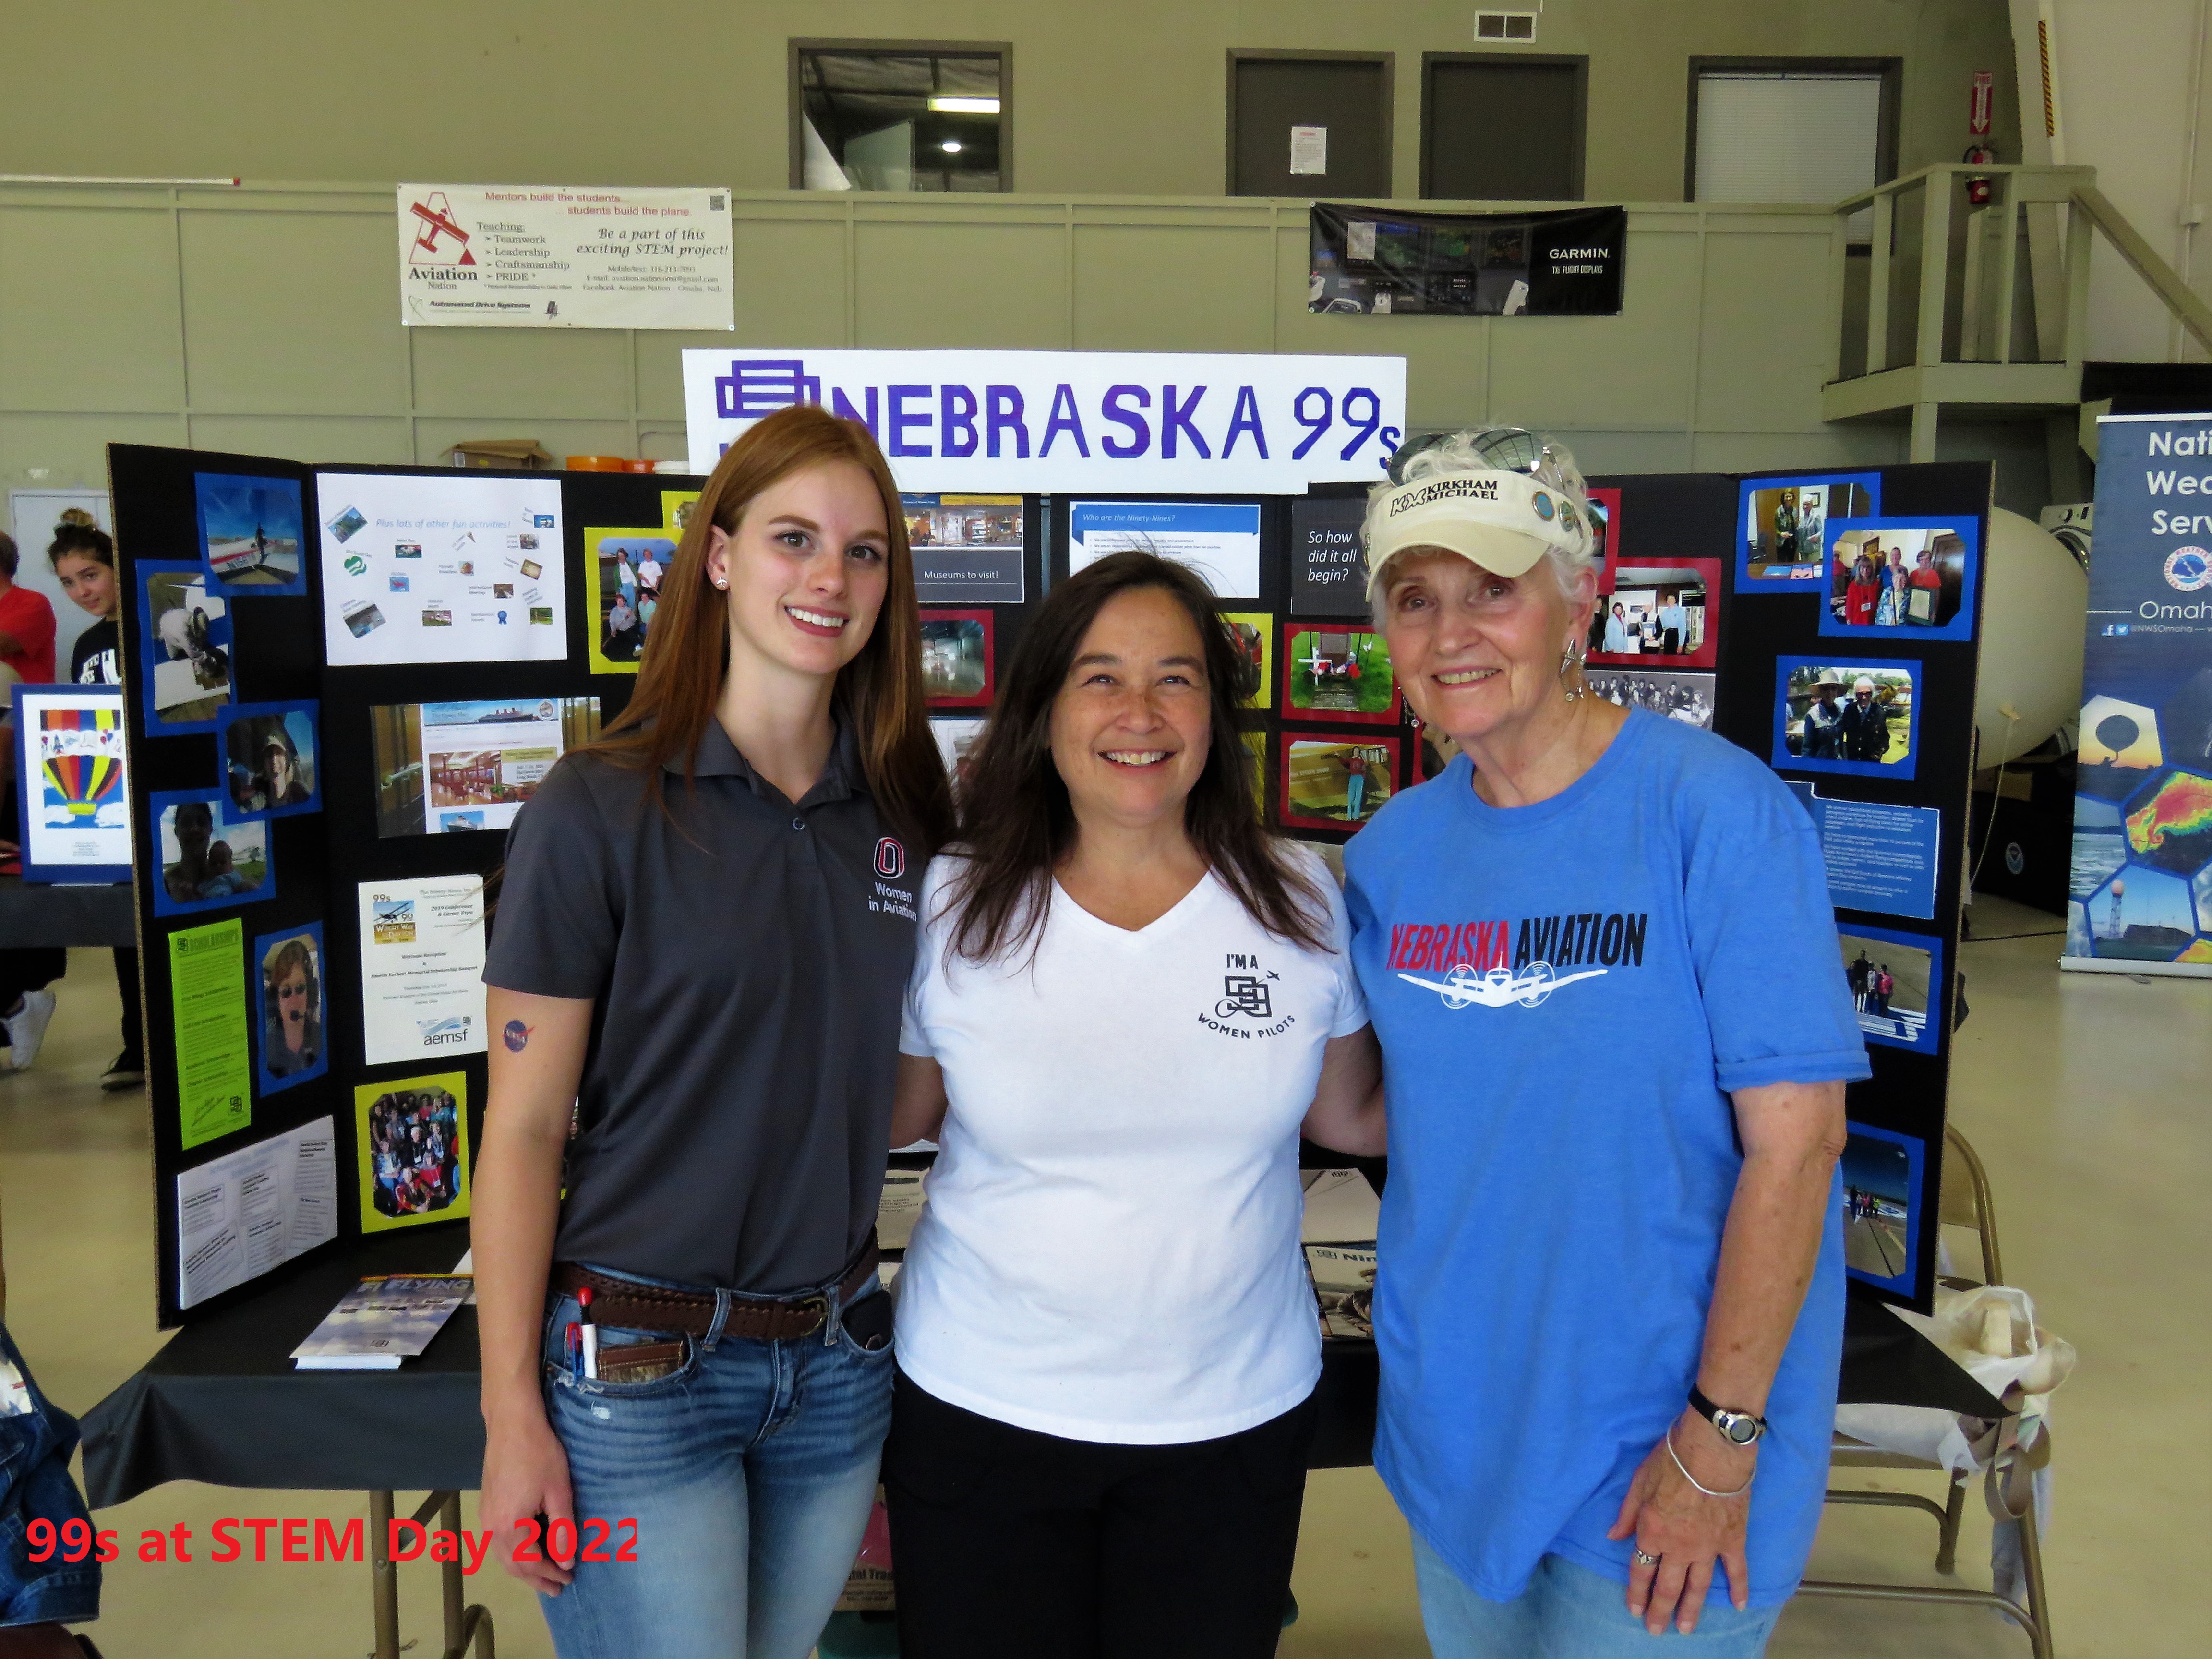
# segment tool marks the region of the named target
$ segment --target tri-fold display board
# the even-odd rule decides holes
[[[304,1255],[365,1232],[465,1219],[485,1094],[485,882],[503,858],[505,831],[549,768],[623,710],[702,480],[656,475],[507,473],[350,466],[118,445],[110,451],[129,681],[130,782],[153,1109],[164,1326],[224,1304]],[[1846,976],[1875,1069],[1852,1093],[1843,1203],[1850,1267],[1880,1294],[1925,1306],[1931,1292],[1989,469],[1947,464],[1809,478],[1669,475],[1594,480],[1606,558],[1587,675],[1597,696],[1718,732],[1769,761],[1820,823],[1838,915],[1837,956],[1804,969]],[[942,753],[956,780],[1027,619],[1054,581],[1123,546],[1149,546],[1204,573],[1256,670],[1243,738],[1269,823],[1332,851],[1442,766],[1445,746],[1417,727],[1364,606],[1360,485],[1320,483],[1304,495],[908,495],[903,504],[923,606],[923,665]]]

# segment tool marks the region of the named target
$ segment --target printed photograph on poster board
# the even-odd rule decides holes
[[[1400,721],[1397,685],[1384,636],[1365,629],[1294,623],[1283,625],[1281,711],[1285,719],[1394,725]]]
[[[196,563],[140,562],[136,567],[141,644],[139,677],[149,736],[214,730],[216,710],[232,699],[232,624],[226,598],[212,591],[205,567]]]
[[[1256,815],[1264,823],[1267,818],[1267,781],[1271,746],[1269,734],[1263,731],[1240,732],[1240,742],[1245,752],[1248,775]]]
[[[11,752],[7,762],[17,783],[18,822],[12,827],[20,853],[21,878],[30,883],[124,883],[131,879],[131,847],[125,711],[120,687],[19,684],[11,688]]]
[[[1906,1297],[1916,1295],[1919,1230],[1923,1216],[1925,1145],[1923,1139],[1852,1121],[1847,1124],[1847,1145],[1839,1163],[1846,1273]]]
[[[1721,574],[1720,561],[1698,559],[1656,564],[1616,564],[1612,591],[1601,595],[1593,622],[1588,656],[1591,663],[1711,669],[1717,661],[1717,598]]]
[[[1408,707],[1407,716],[1418,728],[1414,746],[1414,783],[1425,782],[1443,774],[1454,758],[1461,752],[1456,742],[1441,728],[1421,723]]]
[[[1252,672],[1252,691],[1239,701],[1241,708],[1263,709],[1272,704],[1274,617],[1266,613],[1224,612],[1222,617]]]
[[[662,530],[670,539],[680,541],[682,535],[688,528],[702,490],[665,490],[660,493],[663,512]]]
[[[1735,578],[1739,590],[1747,587],[1783,589],[1818,583],[1824,574],[1830,522],[1838,519],[1865,519],[1880,512],[1880,474],[1865,472],[1744,479],[1741,483]]]
[[[335,667],[507,660],[562,660],[568,655],[564,543],[557,479],[333,472],[318,474],[326,661]]]
[[[177,930],[167,936],[180,1141],[185,1150],[244,1129],[251,1123],[251,1062],[243,921],[234,916],[222,921]]]
[[[301,485],[290,478],[203,473],[195,475],[196,508],[202,555],[207,571],[222,588],[244,596],[298,595],[307,592]]]
[[[374,706],[369,710],[377,798],[377,834],[381,838],[506,829],[562,755],[596,738],[601,727],[598,697],[522,698],[458,702]]]
[[[358,1085],[355,1091],[362,1228],[365,1233],[468,1218],[470,1211],[465,1074],[453,1072]]]
[[[1656,670],[1586,667],[1583,678],[1589,694],[1626,708],[1638,708],[1705,730],[1712,729],[1716,674]]]
[[[272,897],[276,891],[269,827],[266,818],[240,819],[231,814],[223,791],[208,789],[194,791],[155,791],[149,795],[149,834],[155,878],[149,884],[155,915],[161,917],[217,909]]]
[[[1933,1055],[1942,1048],[1942,1032],[1936,1024],[1943,968],[1943,942],[1939,936],[1903,933],[1852,923],[1838,925],[1844,975],[1861,1031],[1869,1041]]]
[[[188,1309],[249,1280],[337,1237],[335,1121],[327,1115],[177,1174],[175,1180],[179,1274],[176,1299],[179,1309]]]
[[[1609,591],[1608,573],[1613,562],[1624,556],[1620,538],[1621,491],[1616,488],[1597,488],[1586,490],[1593,540],[1594,564],[1600,575],[1601,591]]]
[[[994,694],[994,614],[989,610],[951,610],[925,608],[919,611],[923,683],[930,708],[981,707],[989,705]]]
[[[1819,628],[1823,635],[1863,638],[1877,632],[1893,639],[1969,641],[1972,638],[1973,599],[1978,575],[1978,525],[1967,520],[1885,519],[1872,520],[1831,520],[1828,526],[1830,572],[1827,601]]]
[[[1152,552],[1191,568],[1204,579],[1218,599],[1254,600],[1260,599],[1261,508],[1259,504],[1193,501],[1121,501],[1076,500],[1069,503],[1069,571],[1072,575],[1110,554],[1132,549]]]
[[[971,773],[971,752],[981,738],[988,722],[981,717],[966,718],[932,719],[930,729],[957,796]]]
[[[263,1097],[325,1074],[329,1067],[325,1029],[323,933],[320,922],[312,922],[257,938],[252,944],[259,997],[258,1092]]]
[[[358,884],[357,895],[365,1064],[403,1063],[485,1051],[483,878],[469,872],[436,877],[390,879]]]
[[[1905,659],[1836,664],[1804,657],[1778,658],[1771,764],[1779,770],[1820,771],[1909,780],[1915,775],[1921,664]]]
[[[1018,495],[902,494],[902,500],[919,602],[925,605],[969,605],[981,604],[1021,604],[1025,597],[1026,534],[1024,498]]]
[[[1373,817],[1401,785],[1402,771],[1398,744],[1393,739],[1316,732],[1282,733],[1279,822],[1287,827],[1356,831]]]
[[[674,538],[656,530],[590,528],[585,531],[586,613],[591,621],[590,668],[595,673],[636,673],[649,629],[659,607],[661,585],[674,563],[678,543]]]
[[[320,811],[322,805],[318,735],[319,705],[314,700],[229,705],[219,711],[216,720],[232,818],[251,816],[283,817]]]

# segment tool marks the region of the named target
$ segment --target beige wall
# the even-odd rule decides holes
[[[216,190],[0,185],[0,481],[12,487],[101,483],[108,441],[135,441],[336,461],[435,463],[460,438],[534,437],[553,452],[684,456],[679,352],[688,344],[1403,353],[1413,426],[1512,420],[1568,436],[1591,471],[1720,471],[1902,459],[1902,427],[1823,423],[1819,389],[1835,361],[1836,222],[1823,210],[1650,204],[1630,209],[1625,309],[1617,318],[1322,317],[1305,311],[1309,248],[1305,205],[1290,202],[754,194],[734,198],[738,334],[401,327],[395,201],[389,186]],[[2005,454],[2007,504],[2040,506],[2040,428],[1946,428],[1945,454]]]
[[[1418,193],[1421,53],[1472,50],[1472,0],[633,0],[306,3],[299,0],[17,0],[4,30],[9,93],[0,103],[0,168],[15,173],[306,179],[725,185],[741,190],[781,189],[787,180],[786,40],[794,36],[1010,40],[1015,52],[1015,183],[1025,192],[1213,196],[1224,188],[1225,54],[1230,47],[1388,51],[1396,53],[1395,193]],[[1534,51],[1590,56],[1587,191],[1593,198],[1662,203],[1681,196],[1688,58],[1692,55],[1896,56],[1905,59],[1900,169],[1958,156],[1972,70],[1997,71],[2002,159],[2018,158],[2006,0],[1547,0]]]

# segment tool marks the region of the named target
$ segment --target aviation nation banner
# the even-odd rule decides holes
[[[402,322],[407,325],[732,330],[732,232],[727,190],[468,185],[402,184],[397,199]]]

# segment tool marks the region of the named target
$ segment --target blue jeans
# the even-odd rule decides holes
[[[1510,1602],[1490,1601],[1464,1584],[1416,1533],[1412,1544],[1424,1626],[1435,1659],[1620,1659],[1700,1649],[1705,1659],[1760,1659],[1779,1614],[1779,1607],[1739,1611],[1728,1601],[1724,1569],[1718,1571],[1692,1634],[1684,1636],[1670,1626],[1656,1638],[1626,1610],[1625,1583],[1554,1553],[1543,1557],[1523,1594]]]
[[[568,1453],[578,1527],[589,1517],[635,1522],[634,1562],[577,1560],[571,1584],[541,1601],[559,1659],[805,1659],[822,1631],[854,1562],[874,1498],[881,1446],[890,1424],[893,1346],[866,1352],[847,1337],[836,1316],[811,1337],[774,1343],[721,1335],[685,1340],[686,1359],[672,1375],[638,1383],[575,1379],[562,1362],[567,1325],[578,1317],[574,1299],[560,1298],[549,1313],[544,1352],[548,1419]],[[601,1327],[601,1349],[666,1335]],[[625,1535],[618,1526],[602,1553],[616,1554]],[[872,1279],[853,1300],[884,1293]]]

